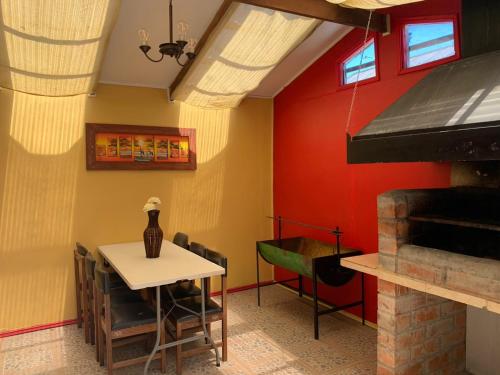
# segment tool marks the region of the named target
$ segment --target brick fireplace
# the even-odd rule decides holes
[[[378,197],[379,243],[378,267],[391,273],[417,280],[451,293],[425,293],[378,278],[378,374],[460,374],[466,371],[466,334],[467,306],[463,297],[460,302],[450,299],[454,291],[471,298],[479,298],[497,303],[500,299],[500,262],[498,258],[500,243],[500,227],[496,227],[498,220],[500,199],[498,189],[478,188],[454,188],[450,189],[401,190],[384,193]]]

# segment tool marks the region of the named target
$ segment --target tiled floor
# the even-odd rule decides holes
[[[309,302],[278,286],[263,288],[263,303],[260,309],[256,307],[256,292],[253,290],[229,295],[229,360],[218,369],[215,365],[215,356],[210,353],[186,360],[183,373],[187,375],[194,374],[232,374],[251,375],[318,374],[353,375],[376,374],[376,331],[338,314],[320,317],[320,341],[315,341],[312,336],[312,310]],[[0,375],[27,374],[71,375],[90,374],[106,374],[105,369],[100,367],[95,361],[94,347],[84,344],[81,330],[74,326],[67,326],[3,339],[0,343]],[[117,375],[142,374],[142,366],[115,371]],[[175,364],[173,351],[169,351],[167,374],[175,374]],[[215,335],[219,335],[219,326],[213,330]],[[131,350],[144,350],[142,345]],[[150,373],[160,374],[156,369]],[[127,353],[118,353],[121,357]]]

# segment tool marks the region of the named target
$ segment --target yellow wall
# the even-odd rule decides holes
[[[162,200],[160,223],[167,239],[177,231],[187,232],[193,240],[223,252],[229,259],[229,288],[255,283],[255,240],[271,237],[272,226],[266,215],[272,213],[272,100],[248,99],[236,110],[203,110],[168,102],[164,90],[102,85],[97,89],[97,97],[45,98],[0,90],[0,241],[0,331],[75,318],[75,300],[72,250],[77,239],[94,252],[97,244],[140,240],[147,221],[141,207],[149,196],[159,196]],[[184,127],[197,128],[197,171],[87,171],[85,167],[84,122]],[[265,266],[263,279],[271,278],[271,269]]]

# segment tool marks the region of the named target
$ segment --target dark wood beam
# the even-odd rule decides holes
[[[355,27],[366,28],[369,16],[369,12],[365,10],[346,8],[330,3],[324,0],[224,0],[209,26],[198,43],[195,52],[198,55],[203,48],[212,33],[226,13],[232,3],[237,2],[243,3],[298,15]],[[374,31],[384,33],[388,29],[385,15],[373,12],[370,29]],[[169,88],[170,97],[174,100],[174,94],[175,90],[184,78],[192,65],[193,61],[189,61],[181,70]]]
[[[229,8],[234,1],[235,0],[224,0],[210,24],[197,44],[195,50],[195,54],[198,55],[203,48],[206,43],[212,32],[226,13]],[[169,88],[170,99],[174,99],[173,96],[175,90],[181,82],[189,70],[194,60],[190,60],[181,70],[172,83]]]
[[[330,3],[325,0],[236,0],[239,2],[289,13],[321,20],[355,27],[366,28],[369,16],[369,11],[360,9],[348,8],[343,7]],[[388,29],[385,15],[373,12],[370,29],[377,32],[385,33]]]

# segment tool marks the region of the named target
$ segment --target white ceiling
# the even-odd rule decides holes
[[[161,43],[168,41],[168,0],[122,0],[120,12],[105,55],[100,77],[100,82],[124,85],[160,88],[167,88],[177,75],[181,68],[173,59],[166,57],[161,63],[152,63],[144,57],[138,47],[140,43],[137,30],[143,27],[150,32],[152,49],[150,53],[153,58],[159,57],[155,47]],[[314,33],[286,58],[264,80],[261,85],[250,95],[260,97],[273,97],[352,28],[345,26],[324,22]],[[200,39],[221,4],[223,0],[174,0],[174,38],[176,34],[176,22],[183,21],[189,23],[190,27],[189,37]]]

